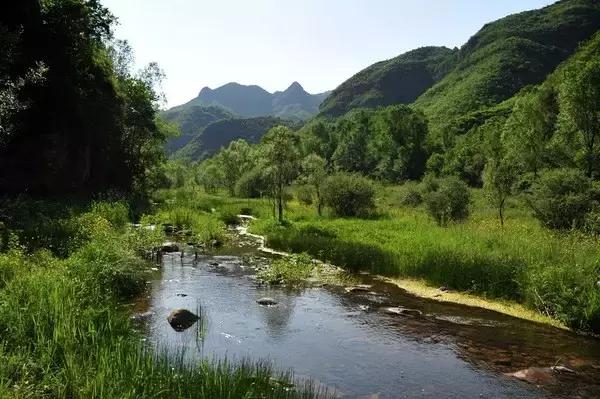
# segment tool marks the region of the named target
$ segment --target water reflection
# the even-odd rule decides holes
[[[148,323],[148,336],[153,345],[175,351],[186,349],[190,362],[202,357],[268,359],[281,369],[293,368],[298,374],[308,376],[337,389],[341,397],[366,397],[377,394],[379,398],[444,397],[536,398],[541,397],[600,397],[599,375],[600,345],[599,341],[487,311],[414,298],[395,286],[362,276],[363,283],[372,284],[372,292],[347,292],[342,288],[309,289],[299,292],[258,286],[253,279],[252,269],[239,255],[253,255],[251,251],[237,249],[234,257],[224,249],[226,255],[205,256],[194,262],[193,257],[165,257],[164,269],[154,282],[149,308],[153,315]],[[560,384],[542,389],[506,377],[502,374],[533,366],[548,367],[558,361],[575,368],[578,374],[560,376]],[[195,309],[198,303],[202,303],[202,318],[209,321],[202,340],[198,340],[199,332],[192,329],[176,334],[169,326],[166,317],[175,308]],[[391,305],[420,311],[410,315],[388,314],[381,310]],[[269,296],[278,302],[277,306],[266,307],[256,304],[257,299]]]

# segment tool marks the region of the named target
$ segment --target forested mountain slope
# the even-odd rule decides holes
[[[167,154],[171,154],[188,144],[196,136],[207,126],[212,123],[225,119],[232,119],[234,115],[222,108],[217,106],[209,106],[194,105],[185,107],[175,107],[162,113],[164,119],[177,125],[182,133],[179,136],[169,139],[166,145],[166,150]]]
[[[175,153],[173,157],[194,160],[201,160],[210,156],[222,147],[226,147],[231,142],[238,139],[243,139],[249,143],[253,144],[258,143],[264,134],[270,129],[279,125],[283,125],[295,127],[296,123],[275,117],[259,117],[255,118],[229,119],[216,122],[211,124],[206,127],[187,144]]]
[[[457,127],[457,120],[472,112],[497,104],[516,94],[519,90],[527,85],[540,83],[563,61],[571,55],[581,43],[589,39],[600,27],[600,2],[593,0],[564,0],[544,8],[512,15],[486,25],[461,48],[458,54],[456,67],[438,83],[417,99],[416,104],[429,118],[432,134],[438,136]]]
[[[392,59],[379,62],[361,71],[343,83],[330,94],[321,105],[321,114],[329,116],[339,116],[354,108],[363,107],[372,108],[401,103],[406,104],[414,102],[419,96],[443,77],[454,65],[457,51],[442,47],[424,47],[406,53]]]

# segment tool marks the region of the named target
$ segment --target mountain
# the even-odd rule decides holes
[[[339,116],[355,108],[372,108],[393,104],[412,104],[426,113],[434,136],[441,136],[450,130],[456,131],[462,120],[510,98],[527,85],[540,83],[583,42],[589,39],[600,27],[600,0],[562,0],[544,8],[511,15],[486,25],[458,50],[452,50],[442,47],[426,47],[414,50],[387,61],[377,63],[360,72],[339,86],[323,101],[320,111],[323,116]]]
[[[307,93],[299,83],[295,82],[284,91],[270,93],[258,86],[254,85],[247,86],[236,83],[229,83],[214,90],[207,87],[203,88],[197,97],[181,107],[189,107],[198,105],[205,106],[219,106],[238,116],[244,117],[275,116],[283,118],[306,120],[318,112],[319,106],[328,93],[312,94]]]
[[[372,108],[394,104],[406,104],[414,102],[418,97],[442,78],[454,65],[458,50],[453,50],[443,47],[424,47],[406,53],[389,60],[379,62],[361,71],[343,83],[330,94],[321,105],[321,114],[329,116],[339,116],[346,113],[352,109],[361,107]]]
[[[194,160],[201,160],[209,157],[221,148],[226,146],[232,141],[239,139],[243,139],[250,143],[258,143],[264,134],[273,127],[280,125],[284,125],[295,128],[298,127],[297,123],[275,117],[257,117],[255,118],[228,119],[212,123],[206,127],[185,146],[175,153],[173,157]]]
[[[424,111],[430,121],[430,128],[435,136],[440,136],[449,130],[456,130],[457,121],[465,118],[471,113],[478,113],[513,96],[525,86],[542,82],[559,64],[573,54],[580,44],[588,39],[600,29],[600,2],[596,0],[564,0],[541,9],[514,14],[486,25],[467,42],[458,52],[456,65],[445,77],[417,99],[415,105]]]
[[[182,133],[180,136],[170,139],[166,145],[166,150],[167,154],[171,154],[175,152],[186,145],[207,126],[212,123],[220,120],[233,118],[232,114],[221,107],[213,106],[207,106],[194,105],[186,107],[175,107],[162,113],[162,117],[168,121],[176,124],[180,129]]]

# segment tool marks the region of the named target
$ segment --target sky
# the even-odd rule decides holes
[[[256,84],[271,92],[285,89],[296,80],[311,94],[333,89],[356,73],[375,62],[391,58],[412,49],[428,45],[460,47],[486,23],[516,12],[543,7],[554,2],[547,0],[100,0],[120,20],[115,32],[116,38],[128,40],[135,52],[137,66],[141,68],[150,62],[157,62],[167,75],[163,87],[169,107],[186,102],[197,96],[203,86],[214,88],[233,81],[243,84]]]

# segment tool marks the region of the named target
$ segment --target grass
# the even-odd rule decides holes
[[[287,222],[282,226],[270,219],[270,204],[265,200],[249,200],[197,194],[219,207],[238,208],[249,207],[261,218],[252,224],[252,231],[266,236],[269,247],[296,253],[304,253],[353,271],[366,271],[390,277],[422,280],[432,286],[444,286],[489,300],[510,301],[575,329],[600,332],[600,246],[600,239],[575,232],[558,232],[547,230],[531,217],[528,208],[516,197],[509,201],[506,212],[506,223],[503,229],[496,218],[496,212],[487,205],[481,191],[473,190],[473,201],[470,219],[464,223],[438,227],[421,207],[402,206],[404,187],[380,187],[377,199],[377,216],[371,219],[318,217],[315,209],[296,202],[288,203]]]
[[[44,248],[32,241],[28,232],[34,230],[35,218],[19,220],[19,229],[12,230],[9,220],[4,227],[8,232],[4,251],[0,252],[0,391],[1,398],[288,398],[311,398],[317,396],[309,386],[295,388],[291,385],[292,375],[274,372],[264,363],[201,362],[196,364],[183,360],[183,354],[178,358],[168,357],[145,346],[141,335],[136,331],[121,303],[144,292],[151,266],[139,256],[165,239],[161,231],[135,227],[123,222],[121,205],[106,203],[66,209],[61,212],[63,219],[56,219],[61,225],[78,226],[76,230],[45,230],[68,232],[60,236],[71,241],[57,252],[55,248]],[[18,207],[23,214],[36,215],[37,211],[23,208],[38,207],[43,203],[21,201]],[[223,226],[215,216],[215,225]],[[55,238],[43,242],[54,242]]]
[[[269,284],[284,284],[288,286],[296,286],[305,283],[310,277],[313,271],[317,266],[310,255],[306,254],[301,254],[279,259],[274,261],[264,269],[260,270],[257,275],[258,281]]]

